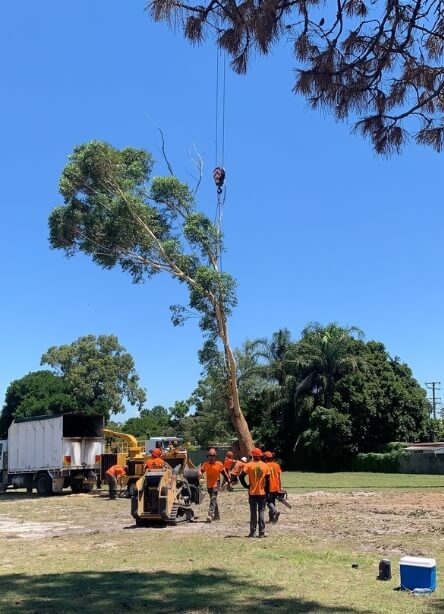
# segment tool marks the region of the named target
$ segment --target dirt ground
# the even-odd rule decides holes
[[[316,492],[289,494],[288,501],[293,506],[291,510],[279,504],[280,518],[278,524],[268,525],[269,534],[285,536],[291,535],[326,543],[342,541],[353,545],[354,552],[382,552],[387,555],[402,555],[407,551],[411,555],[430,556],[430,544],[434,544],[433,551],[442,549],[444,538],[444,493],[430,491]],[[85,494],[66,494],[45,498],[20,492],[8,492],[0,496],[0,535],[2,539],[34,540],[80,534],[97,534],[106,533],[108,541],[111,533],[135,526],[130,513],[130,500],[122,498],[111,502],[104,490]],[[230,493],[222,492],[219,497],[221,520],[210,524],[205,523],[208,498],[196,510],[195,522],[164,528],[175,539],[195,533],[231,537],[246,536],[249,517],[246,492],[241,489]],[[48,540],[49,548],[57,542]]]

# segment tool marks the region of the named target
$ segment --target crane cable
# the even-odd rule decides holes
[[[226,83],[226,67],[225,54],[223,54],[223,63],[222,67],[220,66],[222,53],[221,47],[217,46],[216,55],[216,89],[215,112],[215,162],[216,166],[213,172],[213,176],[217,190],[217,201],[215,219],[215,225],[217,229],[218,236],[220,236],[223,213],[226,195],[224,159],[225,139],[225,105]],[[220,270],[222,270],[222,264],[220,250],[219,257]]]

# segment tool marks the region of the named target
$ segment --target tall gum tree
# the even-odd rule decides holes
[[[235,280],[219,268],[220,255],[223,248],[223,238],[219,227],[202,213],[196,210],[194,196],[190,188],[173,176],[151,178],[153,162],[150,153],[141,149],[127,148],[119,150],[104,142],[94,141],[75,148],[61,176],[59,189],[65,204],[54,208],[49,218],[51,248],[63,250],[68,257],[83,251],[96,263],[107,270],[117,267],[130,274],[136,284],[162,271],[187,286],[189,294],[189,308],[200,313],[200,327],[206,339],[201,358],[212,356],[219,340],[224,352],[227,383],[226,392],[226,405],[238,438],[242,454],[248,454],[254,444],[240,405],[236,379],[236,365],[229,339],[228,319],[236,303]],[[172,308],[173,324],[182,324],[188,308],[176,304]]]

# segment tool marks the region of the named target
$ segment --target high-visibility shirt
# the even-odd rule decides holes
[[[208,488],[214,488],[218,484],[220,475],[225,469],[223,463],[217,460],[214,463],[206,462],[201,465],[201,472],[206,473],[207,485]]]
[[[269,468],[270,476],[269,493],[275,493],[281,491],[281,475],[282,471],[280,465],[273,461],[271,462],[267,462],[267,467]]]
[[[119,477],[123,475],[125,475],[125,471],[122,466],[118,465],[113,465],[106,471],[106,475],[107,475],[111,477]]]
[[[265,480],[266,476],[270,474],[267,464],[262,461],[251,461],[245,464],[243,471],[248,477],[249,481],[249,495],[265,495]]]
[[[244,462],[239,460],[240,461],[237,461],[231,472],[233,475],[238,476],[244,469],[245,464]]]
[[[234,463],[234,461],[233,457],[227,457],[229,456],[225,457],[223,464],[225,469],[229,472],[232,468]]]
[[[145,464],[145,470],[150,469],[160,469],[164,467],[165,463],[160,457],[155,457],[147,460]]]

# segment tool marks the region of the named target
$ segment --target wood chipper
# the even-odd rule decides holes
[[[136,483],[132,491],[131,504],[131,514],[135,520],[137,526],[146,526],[154,522],[159,521],[171,524],[177,524],[184,521],[191,521],[195,515],[191,505],[198,505],[203,498],[197,470],[188,458],[186,450],[174,449],[162,455],[166,465],[161,469],[148,469]]]

